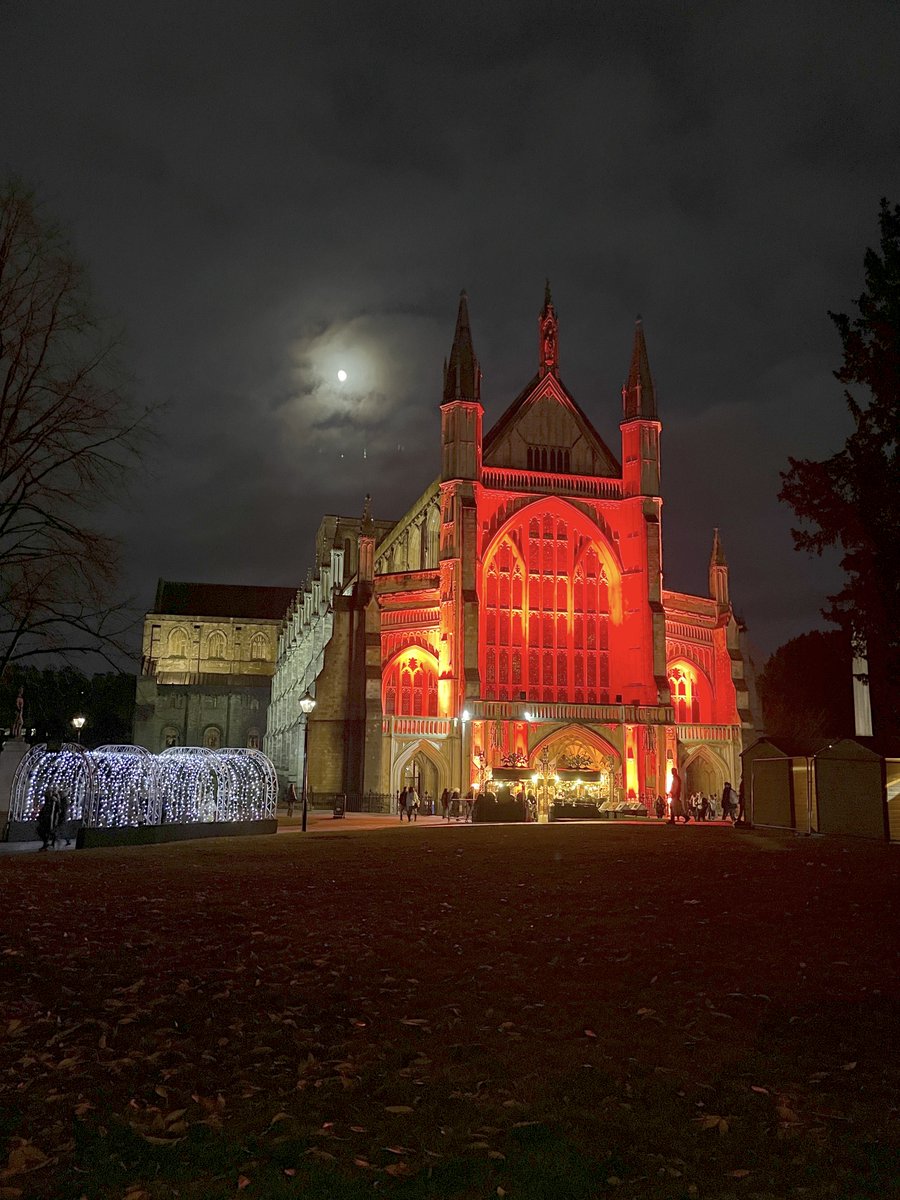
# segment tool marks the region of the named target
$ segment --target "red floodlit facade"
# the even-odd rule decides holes
[[[381,754],[378,780],[369,773],[368,786],[393,793],[409,781],[434,797],[445,787],[536,790],[545,810],[556,799],[583,798],[649,804],[666,789],[673,763],[685,769],[688,789],[720,793],[725,780],[736,779],[743,731],[750,724],[739,632],[730,603],[728,569],[716,531],[709,570],[710,594],[704,598],[666,590],[663,584],[659,421],[643,330],[637,325],[629,373],[622,395],[620,464],[563,384],[559,374],[557,317],[548,289],[539,321],[539,370],[491,430],[484,433],[480,369],[474,352],[465,295],[461,299],[453,346],[445,368],[441,422],[442,476],[374,550],[374,582],[381,650]]]
[[[738,626],[730,602],[728,569],[716,530],[709,567],[709,595],[695,596],[666,589],[663,577],[660,424],[642,325],[636,327],[628,378],[621,395],[620,462],[565,387],[559,372],[557,316],[548,289],[539,319],[538,371],[490,430],[484,431],[480,371],[471,336],[467,302],[462,296],[440,404],[441,472],[398,523],[375,523],[368,514],[355,524],[357,569],[347,577],[348,543],[338,538],[317,557],[316,578],[299,597],[283,629],[273,695],[273,752],[284,775],[301,777],[295,696],[312,687],[319,702],[309,725],[310,782],[315,791],[391,793],[410,783],[432,801],[446,788],[533,792],[542,816],[552,815],[554,804],[587,800],[599,806],[650,806],[680,765],[688,792],[721,793],[725,781],[738,778],[742,735],[752,732]]]

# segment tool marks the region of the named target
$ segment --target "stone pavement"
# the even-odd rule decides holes
[[[395,814],[349,813],[342,818],[335,819],[330,810],[309,810],[307,835],[364,830],[370,831],[400,826],[401,822]],[[298,811],[291,819],[282,810],[278,815],[278,835],[302,835],[301,818]],[[28,842],[0,842],[0,857],[7,855],[40,852],[40,841]],[[439,816],[420,816],[417,821],[412,822],[412,826],[435,827],[459,827],[468,824],[462,821],[445,821]],[[652,818],[602,822],[592,821],[587,823],[611,827],[616,824],[661,825],[665,823]],[[691,826],[712,827],[730,824],[722,821],[691,822]],[[62,850],[75,850],[74,841],[70,848],[61,843],[47,853],[58,853]],[[408,828],[410,823],[404,820],[401,825]],[[566,822],[566,824],[577,824],[580,822]]]

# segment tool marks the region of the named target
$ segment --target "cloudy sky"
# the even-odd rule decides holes
[[[158,578],[291,585],[303,581],[322,512],[358,513],[369,490],[379,517],[398,517],[437,473],[441,363],[449,348],[459,290],[467,288],[488,421],[498,416],[537,368],[537,317],[548,275],[560,318],[561,376],[617,454],[620,399],[636,313],[643,315],[663,423],[664,563],[667,587],[703,590],[713,524],[722,527],[736,604],[762,651],[814,626],[836,568],[792,551],[789,511],[775,499],[788,455],[819,458],[838,448],[849,428],[834,370],[841,348],[826,311],[847,309],[862,288],[862,252],[876,241],[879,197],[900,200],[900,7],[895,3],[607,3],[602,0],[360,2],[296,0],[54,3],[35,0],[1,5],[0,169],[22,175],[66,224],[91,271],[100,310],[124,323],[137,396],[164,407],[162,437],[116,526],[126,542],[126,587],[146,609]]]

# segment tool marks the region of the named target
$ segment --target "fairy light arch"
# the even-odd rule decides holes
[[[275,819],[278,787],[274,766],[265,754],[255,748],[230,748],[214,751],[204,747],[172,747],[158,754],[132,745],[105,745],[89,752],[75,744],[65,744],[55,751],[42,744],[31,747],[19,765],[11,789],[10,822],[35,823],[48,789],[63,791],[67,797],[67,820],[83,822],[85,826],[108,828],[220,822],[229,823]]]
[[[154,825],[160,824],[160,808],[157,784],[156,757],[143,747],[128,745],[104,745],[89,753],[94,767],[94,789],[91,803],[84,817],[86,826],[107,827]]]
[[[278,786],[277,776],[273,765],[266,755],[254,748],[227,748],[214,753],[227,777],[228,782],[218,820],[243,821],[275,818],[276,813]]]
[[[67,799],[67,820],[84,820],[85,808],[89,809],[94,792],[94,767],[90,753],[74,743],[63,743],[59,750],[49,750],[47,744],[33,745],[21,761],[14,776],[11,794],[10,821],[36,821],[47,790],[52,788],[65,792]]]
[[[162,823],[200,823],[221,821],[220,813],[228,808],[226,797],[229,781],[227,769],[215,752],[205,747],[185,747],[170,747],[157,756],[157,783]]]

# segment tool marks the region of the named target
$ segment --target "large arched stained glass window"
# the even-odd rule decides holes
[[[510,520],[490,548],[484,567],[481,602],[482,686],[485,699],[601,704],[610,702],[610,609],[619,599],[614,593],[618,578],[610,580],[610,554],[586,518],[562,505],[558,511],[537,511],[532,507]]]
[[[387,715],[412,716],[437,716],[437,667],[433,656],[417,648],[398,655],[388,666],[383,675],[383,712]]]

